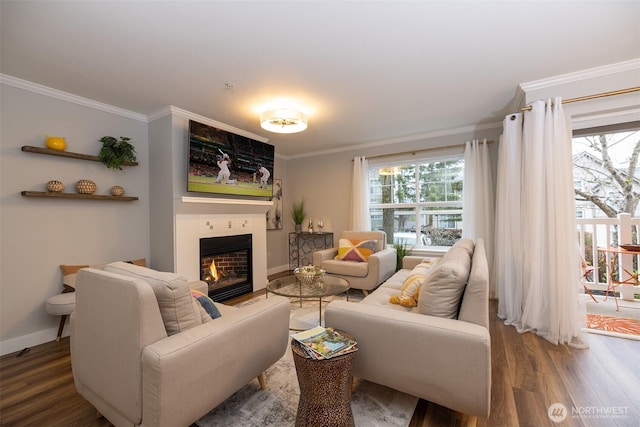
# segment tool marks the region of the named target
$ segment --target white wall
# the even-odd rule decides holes
[[[45,300],[62,290],[60,264],[91,264],[138,258],[149,258],[148,159],[147,124],[143,121],[8,85],[2,83],[0,182],[1,205],[0,232],[0,352],[4,354],[55,339],[59,317],[49,316],[45,310]],[[117,171],[107,169],[102,163],[21,152],[22,145],[44,146],[45,133],[67,137],[67,151],[96,155],[102,145],[97,140],[106,135],[130,137],[137,152],[139,166]],[[46,182],[54,178],[65,183],[65,192],[74,192],[74,183],[82,177],[96,181],[98,194],[108,194],[111,187],[116,184],[124,187],[127,195],[139,196],[139,201],[127,202],[64,199],[27,198],[20,195],[21,190],[45,191]]]

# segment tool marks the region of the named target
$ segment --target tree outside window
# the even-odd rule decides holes
[[[389,164],[370,166],[369,173],[372,229],[386,231],[388,238],[388,243],[403,243],[409,246],[450,246],[460,238],[462,226],[462,202],[463,158],[459,156],[435,160],[425,160],[399,164]]]

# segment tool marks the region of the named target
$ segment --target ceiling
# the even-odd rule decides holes
[[[513,109],[518,84],[629,60],[640,57],[640,1],[628,1],[236,1],[2,1],[0,5],[1,23],[1,73],[146,115],[155,113],[171,105],[268,138],[280,156],[292,156],[432,133],[462,127],[500,122]],[[258,124],[260,110],[273,105],[275,99],[300,106],[309,116],[309,129],[299,134],[280,135],[263,131]]]

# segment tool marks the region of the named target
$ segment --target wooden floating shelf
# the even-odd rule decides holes
[[[21,151],[55,156],[71,158],[83,160],[95,161],[100,162],[97,156],[71,152],[56,150],[54,150],[44,147],[26,146],[22,146]],[[130,166],[137,166],[139,162],[124,162],[123,165]]]
[[[21,195],[27,197],[63,198],[64,199],[79,199],[102,200],[125,201],[135,201],[140,199],[138,197],[128,196],[121,196],[101,195],[87,194],[73,193],[53,192],[27,191],[21,191]]]

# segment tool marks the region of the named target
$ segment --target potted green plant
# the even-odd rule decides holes
[[[397,260],[396,267],[396,271],[400,270],[402,268],[403,258],[407,255],[408,255],[412,248],[408,246],[404,240],[402,240],[398,243],[394,244],[395,249],[396,247]]]
[[[306,218],[306,214],[304,206],[304,200],[300,200],[299,202],[294,202],[291,211],[291,215],[295,225],[295,232],[301,232],[302,228],[302,224]]]
[[[130,138],[121,136],[119,141],[115,137],[109,136],[104,136],[99,140],[103,145],[98,155],[98,159],[109,168],[114,169],[122,170],[122,165],[128,162],[136,162],[135,147],[129,143]]]

